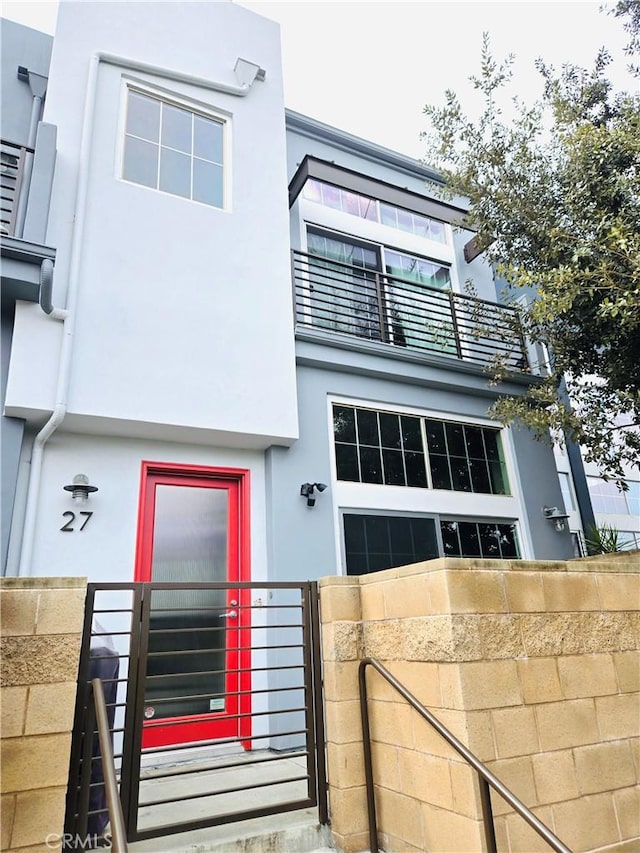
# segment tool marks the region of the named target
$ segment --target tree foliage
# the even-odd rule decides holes
[[[637,464],[640,453],[640,158],[640,93],[615,93],[606,73],[612,59],[603,47],[590,70],[567,64],[558,72],[540,59],[536,64],[543,81],[543,96],[530,106],[513,96],[510,118],[506,118],[500,104],[511,84],[513,56],[501,62],[493,58],[486,33],[482,45],[480,74],[470,79],[483,100],[480,119],[468,119],[455,92],[445,92],[445,105],[424,108],[432,129],[421,135],[428,145],[425,160],[443,172],[447,194],[468,197],[470,217],[487,257],[505,283],[505,298],[514,302],[525,293],[529,297],[521,318],[527,339],[544,343],[552,355],[547,377],[532,384],[525,397],[499,398],[491,413],[505,423],[524,421],[539,437],[563,435],[583,446],[587,460],[600,463],[604,476],[622,480],[624,463]],[[613,12],[626,18],[626,29],[630,35],[629,56],[639,55],[640,2],[625,0]],[[503,378],[496,368],[494,381]]]

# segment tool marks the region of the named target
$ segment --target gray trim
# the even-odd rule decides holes
[[[464,393],[496,398],[507,394],[522,394],[527,386],[542,383],[542,377],[513,371],[505,381],[496,386],[490,386],[490,376],[481,365],[459,359],[426,353],[418,353],[384,343],[343,336],[330,332],[297,328],[295,332],[296,344],[296,363],[300,365],[329,368],[336,371],[387,378],[392,375],[398,380],[430,386],[451,387],[458,391],[464,388]],[[354,359],[339,356],[336,350],[354,352]],[[363,362],[361,355],[368,359],[377,359]]]
[[[307,155],[296,171],[289,185],[289,206],[292,207],[299,195],[307,179],[312,178],[323,181],[419,214],[452,224],[460,225],[467,210],[446,202],[436,201],[408,190]],[[465,228],[472,230],[465,222]]]
[[[43,259],[48,258],[55,261],[56,254],[56,250],[47,246],[14,237],[7,236],[3,236],[0,242],[1,256],[4,258],[9,258],[33,264],[41,265]]]
[[[443,181],[442,175],[435,169],[422,163],[417,159],[412,158],[348,133],[289,109],[285,109],[285,119],[286,129],[311,138],[324,141],[337,148],[357,154],[369,160],[395,169],[406,174],[442,185]]]

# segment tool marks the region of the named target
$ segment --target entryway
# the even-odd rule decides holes
[[[88,685],[92,677],[103,677],[128,841],[137,841],[295,810],[317,809],[319,823],[327,823],[325,764],[320,665],[317,587],[313,582],[260,584],[235,582],[183,583],[154,582],[89,584],[72,750],[65,831],[77,837],[105,832],[107,808],[102,796],[101,769],[93,738],[86,734],[93,730]],[[229,609],[236,611],[235,626],[230,628]]]

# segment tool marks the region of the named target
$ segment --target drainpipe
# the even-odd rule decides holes
[[[58,372],[55,406],[49,419],[35,437],[32,453],[18,576],[31,576],[36,520],[45,444],[63,421],[67,413],[72,349],[80,278],[91,146],[93,131],[98,71],[101,63],[136,71],[222,93],[242,97],[247,95],[255,80],[263,81],[266,75],[264,70],[254,63],[238,58],[234,70],[239,84],[226,84],[108,53],[99,52],[93,55],[90,62],[82,130],[73,226],[70,244],[70,259],[66,309],[54,309],[51,299],[53,269],[44,263],[41,268],[41,282],[44,277],[45,289],[41,302],[44,312],[54,319],[63,320],[63,337]]]
[[[41,117],[44,98],[47,87],[48,77],[30,71],[25,67],[19,66],[17,72],[18,79],[28,83],[33,97],[27,141],[27,147],[35,148],[38,124]],[[22,188],[19,199],[14,232],[15,236],[21,238],[23,235],[34,156],[32,152],[26,152],[22,182]]]

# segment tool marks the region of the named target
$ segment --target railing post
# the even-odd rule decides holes
[[[478,774],[478,780],[480,788],[480,795],[483,817],[483,821],[486,845],[487,845],[487,853],[497,853],[497,848],[493,815],[490,793],[490,788],[488,782]]]
[[[375,282],[376,297],[378,308],[380,333],[382,342],[389,342],[389,337],[387,323],[386,301],[384,296],[383,285],[381,279],[381,274],[378,272],[374,272]]]
[[[463,357],[459,329],[456,312],[455,293],[451,290],[449,290],[449,297],[453,330],[457,355],[461,360]]]
[[[368,815],[370,846],[371,853],[378,853],[379,849],[377,829],[377,821],[373,775],[372,754],[370,736],[370,728],[367,697],[366,674],[366,667],[368,662],[364,660],[359,663],[359,689],[363,742],[364,762]]]

